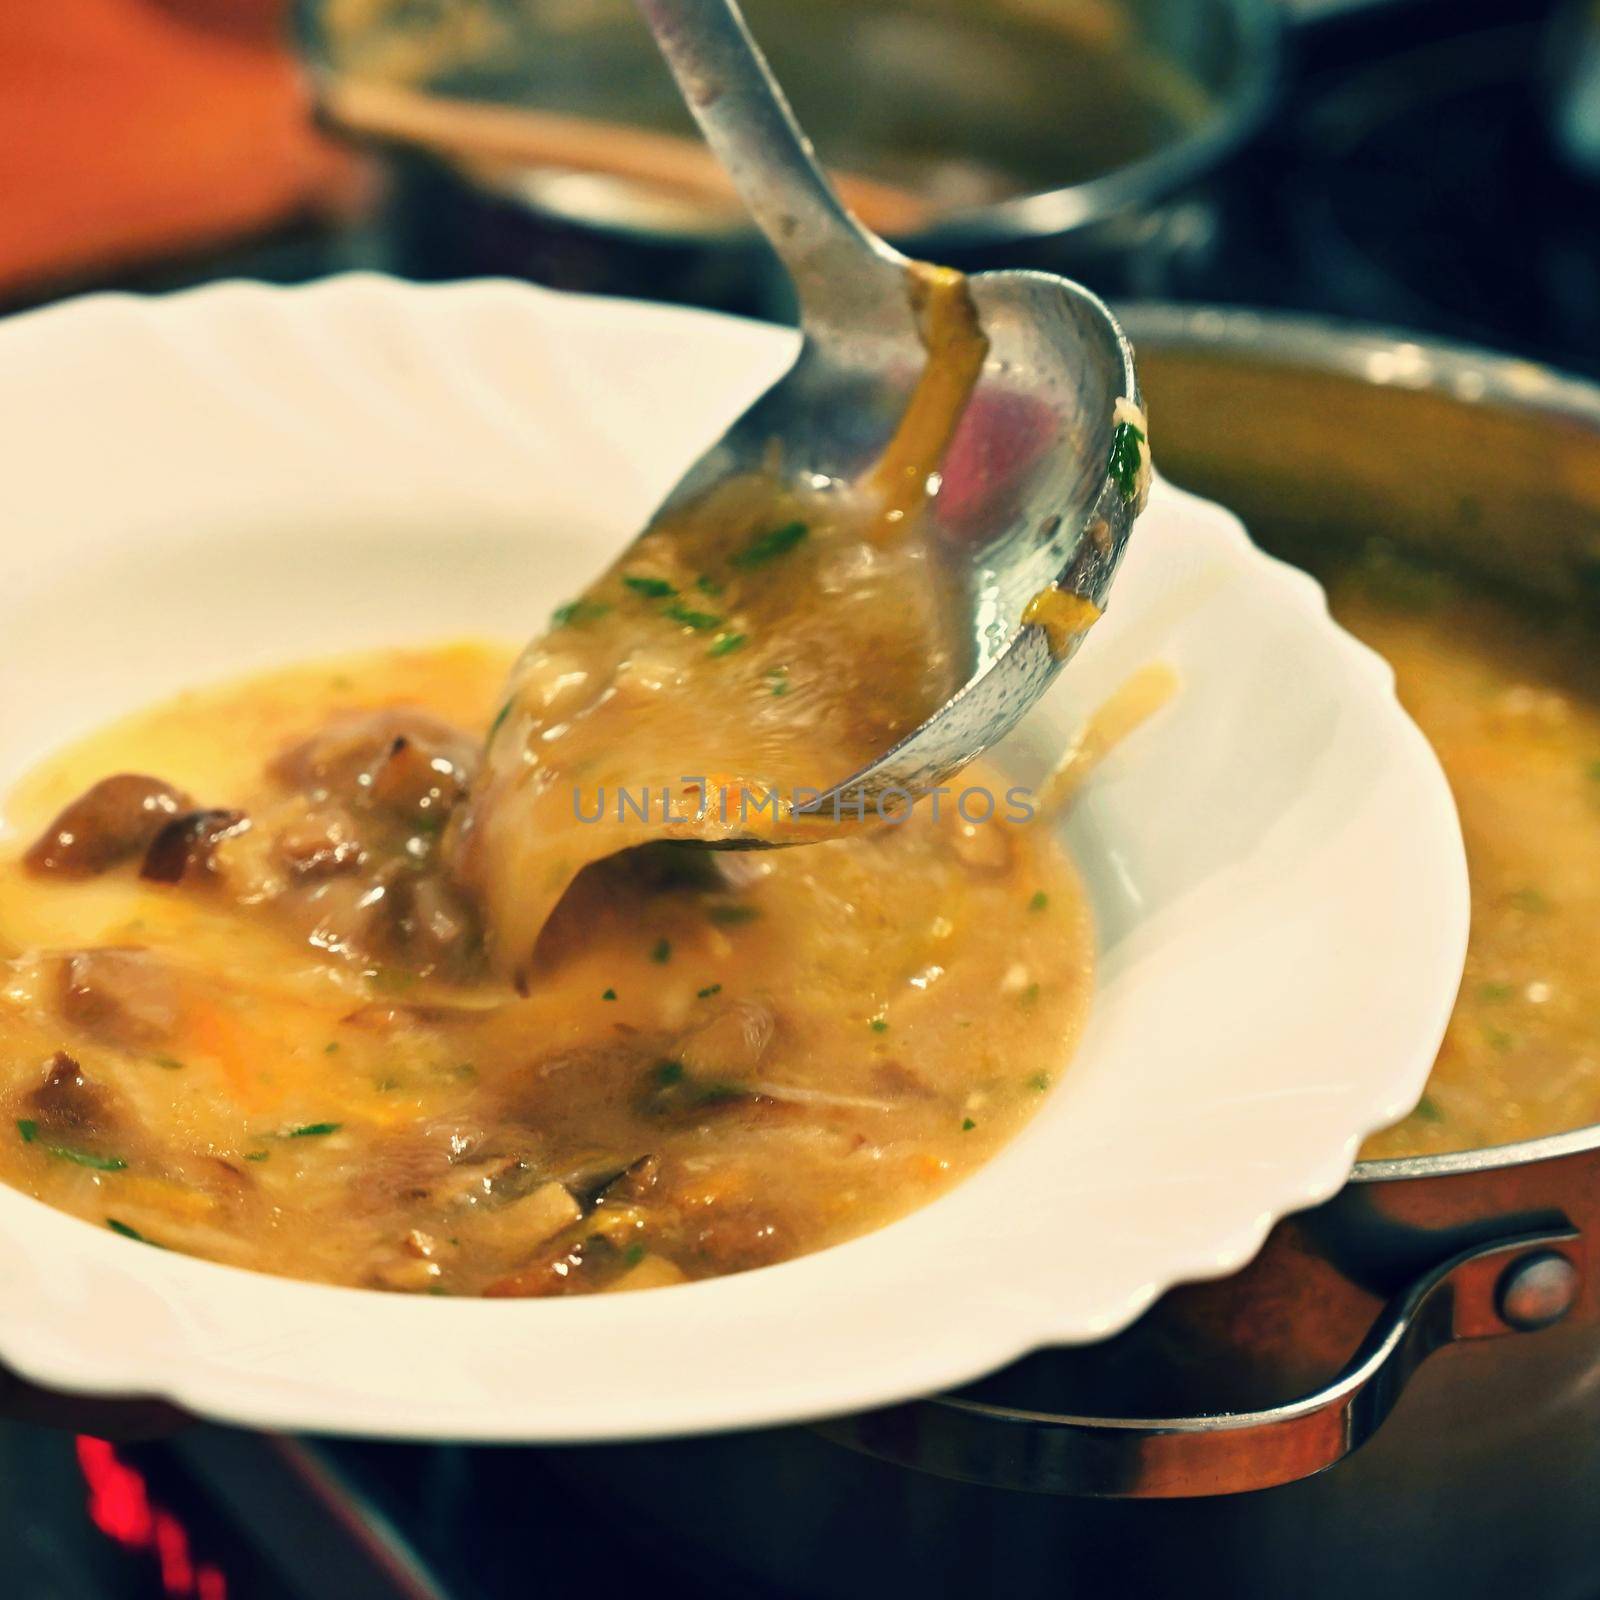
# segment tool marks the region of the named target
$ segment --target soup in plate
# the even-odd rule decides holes
[[[1073,872],[1025,794],[980,773],[916,806],[811,806],[913,730],[966,679],[956,583],[924,535],[923,501],[988,349],[959,274],[914,266],[907,286],[930,359],[880,460],[857,482],[824,481],[771,461],[670,508],[519,657],[478,643],[303,666],[193,694],[112,727],[53,759],[14,796],[8,820],[17,847],[0,869],[0,1090],[11,1102],[0,1177],[140,1242],[293,1276],[406,1291],[529,1297],[658,1285],[765,1265],[851,1237],[931,1197],[996,1150],[1034,1111],[1070,1056],[1089,992],[1090,928]]]
[[[496,967],[477,903],[448,871],[450,820],[473,790],[486,726],[503,700],[509,651],[464,644],[316,663],[185,695],[64,750],[21,785],[8,810],[15,847],[0,870],[0,1090],[8,1100],[0,1173],[12,1185],[135,1240],[291,1276],[398,1290],[518,1297],[640,1287],[756,1267],[849,1238],[933,1197],[994,1152],[1028,1119],[1065,1066],[1089,997],[1090,927],[1070,865],[1039,822],[966,821],[955,804],[801,849],[725,852],[651,841],[582,868],[514,977]],[[966,788],[1004,793],[1004,784],[980,773]]]
[[[0,1179],[135,1241],[294,1277],[401,1291],[525,1298],[650,1287],[763,1266],[851,1238],[931,1198],[998,1150],[1037,1108],[1070,1059],[1090,994],[1091,928],[1075,875],[1030,794],[978,769],[921,799],[848,785],[965,684],[971,670],[970,602],[921,514],[989,348],[960,274],[913,263],[905,289],[928,359],[878,460],[851,482],[796,469],[774,443],[760,466],[681,496],[520,655],[475,641],[305,664],[191,693],[110,726],[48,759],[11,797],[0,869]],[[1129,504],[1142,501],[1150,470],[1142,415],[1121,402],[1108,472]],[[1099,614],[1085,599],[1049,588],[1020,617],[1064,655]]]

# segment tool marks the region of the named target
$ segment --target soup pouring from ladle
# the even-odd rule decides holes
[[[1100,614],[1149,484],[1149,455],[1131,347],[1102,301],[1074,282],[1034,271],[989,272],[970,277],[909,260],[861,225],[830,186],[733,0],[637,0],[690,109],[794,283],[804,340],[797,361],[686,473],[657,512],[657,521],[712,492],[717,484],[779,458],[789,472],[869,486],[888,522],[920,514],[948,563],[959,567],[965,671],[959,688],[929,717],[859,770],[843,775],[807,809],[878,803],[890,792],[915,796],[954,774],[1010,730],[1048,686]],[[947,514],[940,472],[959,428],[962,465],[959,528]]]

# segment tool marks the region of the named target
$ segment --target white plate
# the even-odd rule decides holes
[[[285,1281],[145,1248],[0,1188],[0,1358],[37,1381],[73,1390],[152,1393],[242,1425],[388,1435],[548,1441],[649,1435],[768,1423],[866,1407],[969,1379],[1045,1342],[1093,1340],[1122,1326],[1174,1281],[1238,1269],[1277,1217],[1338,1188],[1361,1135],[1403,1114],[1419,1096],[1460,976],[1467,922],[1466,874],[1452,801],[1430,749],[1396,705],[1384,664],[1329,623],[1316,585],[1257,552],[1227,513],[1159,484],[1104,621],[1017,746],[1049,749],[1130,670],[1158,656],[1181,670],[1184,693],[1101,768],[1066,830],[1090,885],[1101,932],[1099,994],[1077,1061],[1029,1129],[981,1173],[909,1219],[845,1246],[758,1272],[643,1295],[520,1302],[409,1298]],[[489,283],[432,289],[355,276],[296,291],[231,284],[157,301],[97,296],[0,325],[0,784],[64,739],[187,684],[304,654],[478,631],[523,636],[609,557],[687,460],[788,361],[790,333],[706,315]]]

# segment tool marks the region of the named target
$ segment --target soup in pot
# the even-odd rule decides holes
[[[1473,901],[1470,943],[1458,1003],[1423,1099],[1407,1119],[1369,1139],[1362,1154],[1374,1158],[1491,1146],[1563,1131],[1600,1121],[1600,699],[1600,675],[1592,629],[1474,588],[1375,545],[1362,560],[1330,575],[1330,597],[1336,618],[1393,663],[1401,700],[1434,745],[1455,794],[1466,843]]]

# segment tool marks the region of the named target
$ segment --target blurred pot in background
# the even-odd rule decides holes
[[[1191,187],[1260,126],[1275,84],[1279,14],[1272,0],[807,0],[746,0],[746,14],[822,153],[865,218],[911,252],[969,265],[1050,263],[1127,293],[1170,289],[1176,263],[1208,246],[1209,217]],[[782,315],[784,293],[714,163],[708,159],[629,0],[302,0],[303,35],[327,121],[400,155],[399,221],[419,271],[503,270],[565,285],[639,292]]]

